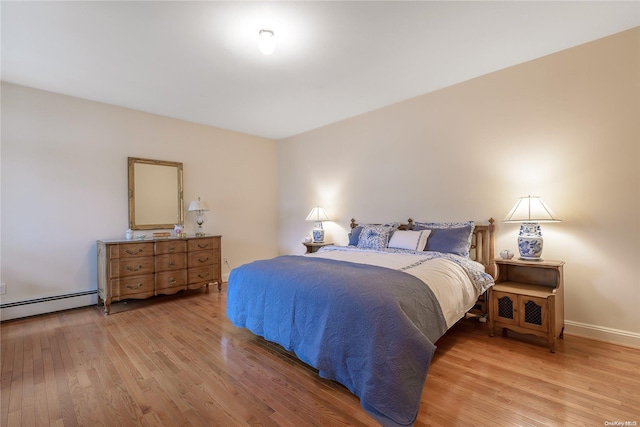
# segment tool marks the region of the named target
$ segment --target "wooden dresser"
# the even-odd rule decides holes
[[[221,236],[172,238],[152,240],[97,240],[98,274],[98,305],[104,304],[105,314],[109,314],[111,302],[129,299],[142,299],[161,294],[173,294],[186,289],[196,289],[217,282],[219,292],[222,284],[221,261]]]

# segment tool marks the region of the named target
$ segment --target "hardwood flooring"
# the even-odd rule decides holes
[[[321,379],[316,372],[279,347],[231,325],[225,315],[225,287],[222,293],[200,290],[166,297],[112,304],[112,314],[105,317],[95,306],[1,323],[1,426],[303,426],[376,425],[360,407],[358,399],[337,383]],[[640,422],[640,351],[566,335],[553,355],[534,338],[488,337],[487,326],[472,318],[460,322],[436,343],[438,347],[425,384],[417,426],[604,426],[619,422],[637,426]]]

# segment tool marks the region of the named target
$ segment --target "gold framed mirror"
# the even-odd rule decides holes
[[[183,193],[183,163],[130,157],[128,157],[129,228],[133,230],[168,229],[173,229],[175,224],[184,224]]]

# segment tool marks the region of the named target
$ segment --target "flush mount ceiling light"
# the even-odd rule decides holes
[[[276,46],[275,35],[273,31],[269,30],[263,29],[259,31],[259,35],[258,46],[260,51],[265,55],[271,55],[275,50]]]

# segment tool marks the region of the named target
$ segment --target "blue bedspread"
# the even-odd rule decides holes
[[[227,316],[234,325],[245,328],[294,352],[301,360],[317,369],[322,377],[338,381],[359,397],[363,408],[384,426],[411,425],[415,422],[425,379],[435,347],[434,343],[446,330],[446,323],[433,292],[422,281],[407,273],[386,268],[320,258],[296,256],[283,256],[272,259],[257,261],[232,270],[228,283]]]

